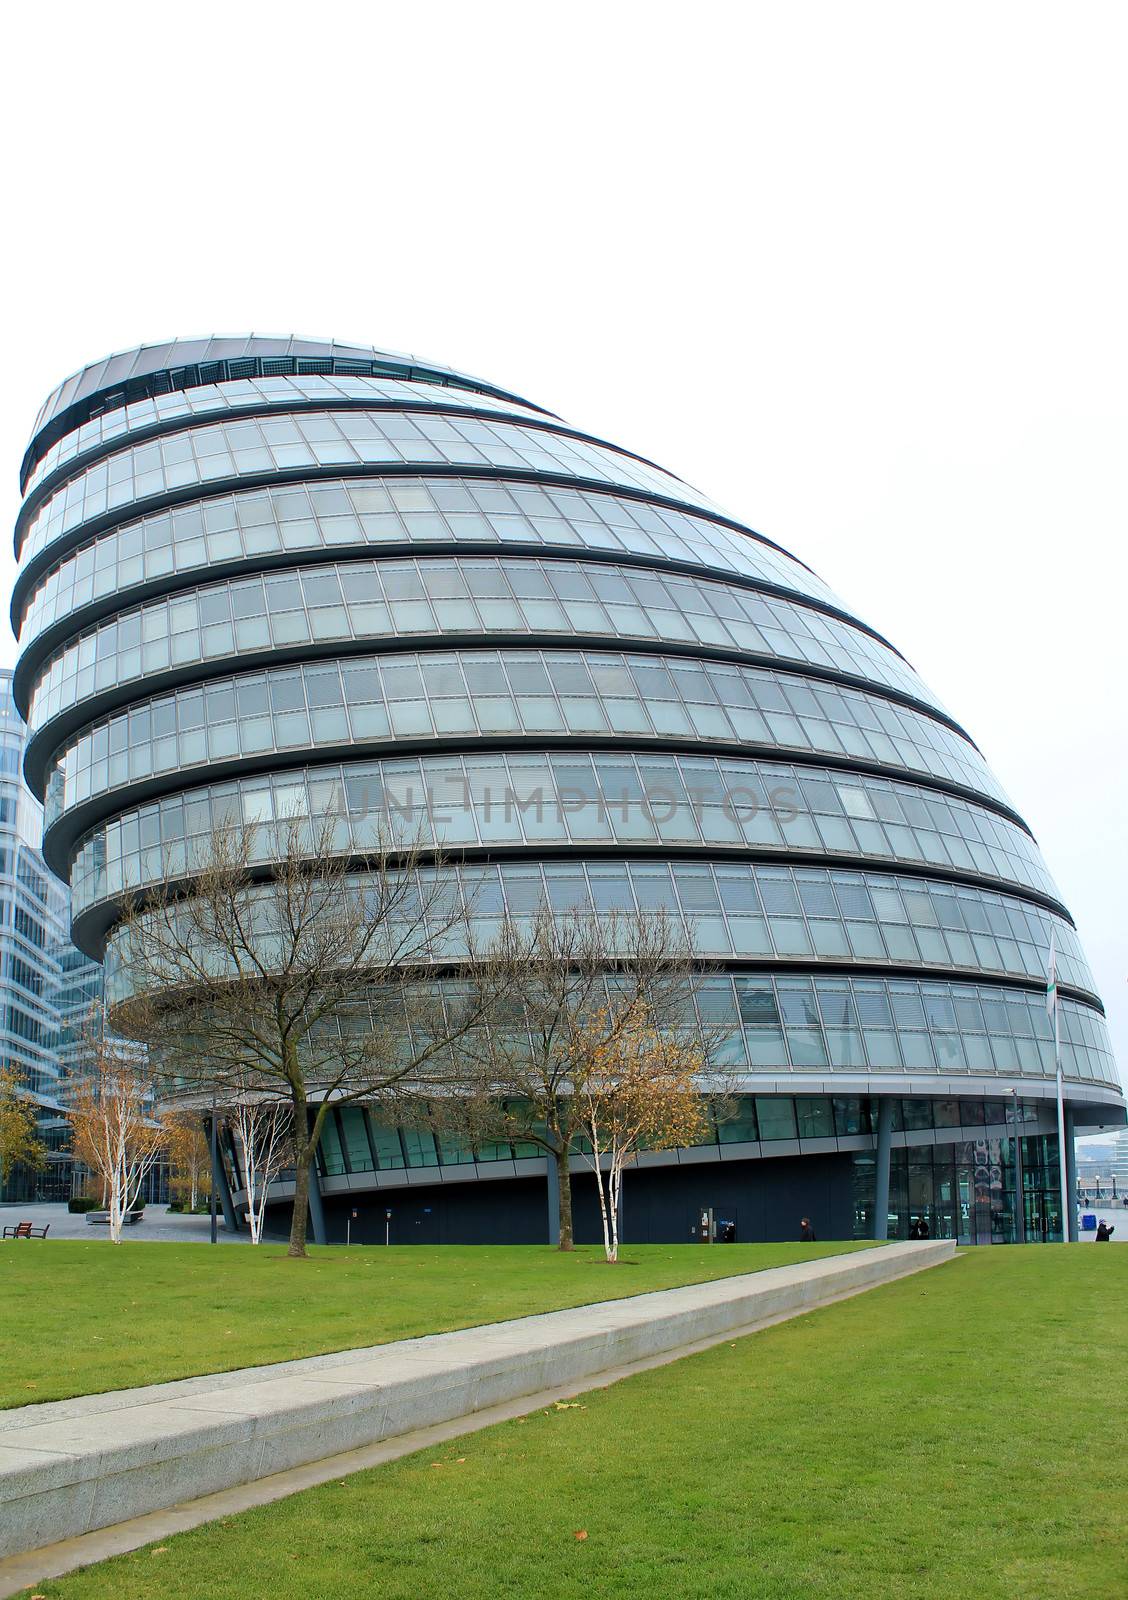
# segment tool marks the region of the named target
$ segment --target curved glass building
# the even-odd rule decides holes
[[[250,338],[177,341],[118,354],[74,374],[43,405],[23,465],[12,619],[21,644],[14,693],[29,726],[25,776],[45,807],[44,856],[73,889],[73,938],[101,957],[125,893],[187,870],[202,839],[227,820],[255,821],[268,854],[271,821],[303,809],[336,817],[341,850],[362,858],[389,812],[423,818],[476,891],[476,914],[570,906],[668,908],[691,922],[698,947],[721,966],[701,997],[712,1021],[726,1024],[745,1090],[737,1114],[698,1149],[645,1156],[629,1178],[627,1238],[685,1238],[708,1208],[745,1238],[789,1236],[804,1213],[826,1234],[872,1233],[889,1171],[889,1228],[903,1233],[922,1215],[936,1230],[979,1241],[1014,1236],[1016,1134],[1030,1237],[1057,1236],[1054,1047],[1044,1001],[1048,946],[1056,944],[1070,1126],[1120,1123],[1124,1107],[1099,1002],[1074,926],[1027,827],[967,734],[891,643],[847,609],[803,563],[667,471],[487,382],[412,358],[331,342]],[[354,1209],[353,1235],[413,1238],[542,1238],[544,1165],[530,1149],[469,1150],[380,1124],[356,1107],[330,1118],[319,1175],[329,1233]]]

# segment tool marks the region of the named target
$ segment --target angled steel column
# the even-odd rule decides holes
[[[326,1227],[315,1153],[309,1162],[309,1190],[308,1195],[310,1219],[315,1243],[319,1245],[327,1244]]]
[[[327,1244],[327,1239],[325,1221],[317,1162],[317,1148],[315,1147],[309,1163],[308,1204],[310,1224],[312,1228],[314,1243],[320,1245]]]
[[[878,1101],[878,1123],[875,1154],[875,1192],[873,1234],[875,1240],[885,1241],[888,1237],[888,1223],[890,1180],[892,1118],[892,1099],[888,1096],[881,1096]]]
[[[239,1226],[225,1167],[219,1148],[219,1130],[216,1119],[212,1118],[209,1132],[211,1145],[213,1197],[217,1197],[223,1212],[225,1227],[230,1233],[238,1233]]]

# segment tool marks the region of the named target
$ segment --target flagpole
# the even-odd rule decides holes
[[[1063,1244],[1070,1242],[1072,1231],[1070,1220],[1066,1150],[1066,1133],[1058,1003],[1055,983],[1054,996],[1054,1032],[1056,1071],[1057,1116],[1059,1151],[1059,1175],[1062,1210]]]
[[[1059,1003],[1056,966],[1056,945],[1055,930],[1051,928],[1047,982],[1047,1009],[1052,1013],[1054,1032],[1057,1114],[1059,1154],[1059,1174],[1063,1243],[1069,1243],[1073,1230],[1070,1220],[1070,1202],[1066,1153],[1066,1129],[1060,1033]]]

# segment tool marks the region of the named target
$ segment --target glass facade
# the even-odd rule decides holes
[[[797,593],[833,606],[833,594],[815,575],[765,541],[727,526],[660,505],[577,488],[446,476],[432,481],[409,476],[386,480],[344,480],[218,495],[116,525],[99,536],[81,540],[39,571],[31,567],[17,581],[14,604],[22,643],[30,646],[41,632],[143,586],[175,590],[227,566],[272,565],[283,559],[402,549],[525,547],[537,552],[606,553],[653,570],[666,565],[683,566]]]
[[[70,465],[141,434],[151,436],[174,430],[198,418],[215,420],[220,416],[261,414],[277,408],[287,412],[303,408],[351,409],[365,405],[496,413],[536,420],[542,414],[513,400],[454,388],[439,397],[431,384],[359,376],[296,376],[256,378],[199,386],[189,390],[157,394],[94,416],[47,448],[26,481],[25,494],[29,502],[43,492],[43,485]]]
[[[914,1224],[925,1222],[931,1238],[952,1239],[962,1245],[1016,1242],[1014,1109],[1000,1101],[894,1099],[893,1127],[904,1139],[892,1153],[887,1237],[907,1239]],[[785,1143],[809,1154],[850,1147],[855,1238],[873,1237],[874,1156],[856,1148],[876,1129],[876,1100],[855,1096],[778,1096],[742,1097],[724,1121],[710,1120],[695,1148],[738,1153],[754,1146],[757,1156],[770,1158],[774,1147]],[[393,1188],[400,1176],[474,1167],[486,1181],[497,1166],[540,1154],[532,1147],[494,1142],[474,1146],[449,1137],[385,1124],[359,1106],[333,1110],[319,1146],[319,1170],[323,1179],[360,1178],[376,1174]],[[1036,1243],[1062,1241],[1056,1136],[1031,1131],[1038,1114],[1030,1103],[1018,1106],[1025,1239]],[[914,1144],[912,1134],[939,1132],[939,1144]]]
[[[951,1129],[951,1082],[964,1078],[959,1128],[986,1108],[984,1078],[1035,1106],[1053,1095],[1053,1047],[1043,1001],[1049,939],[1058,950],[1065,1072],[1080,1114],[1118,1121],[1123,1106],[1100,1006],[1075,930],[1032,837],[973,743],[894,647],[845,607],[804,564],[658,466],[568,426],[527,399],[440,366],[359,346],[254,338],[181,341],[123,353],[75,373],[45,404],[25,459],[14,614],[22,646],[14,692],[31,730],[26,776],[45,805],[45,858],[74,888],[75,937],[94,958],[111,952],[121,897],[170,875],[189,878],[214,829],[232,821],[258,823],[258,848],[268,858],[282,821],[331,817],[341,853],[363,858],[390,817],[406,818],[459,859],[448,871],[485,933],[503,911],[527,916],[537,905],[670,908],[718,965],[699,1002],[725,1029],[747,1093],[716,1147],[874,1137],[871,1105],[894,1095],[905,1131]],[[898,1148],[890,1209],[896,1231],[916,1205],[959,1238],[1004,1237],[1015,1208],[1003,1149],[999,1195],[976,1198],[975,1131],[965,1139]],[[334,1115],[322,1152],[325,1179],[482,1162],[484,1155],[375,1124],[358,1107]],[[839,1075],[850,1093],[785,1094],[781,1074]],[[1024,1135],[1032,1184],[1051,1164],[1041,1129]],[[855,1163],[856,1216],[865,1215],[865,1150]]]
[[[56,652],[38,673],[31,689],[28,722],[32,732],[86,700],[152,674],[298,647],[451,634],[493,636],[595,635],[605,640],[628,638],[711,651],[729,652],[816,667],[829,675],[863,678],[902,694],[923,698],[923,686],[895,652],[843,621],[780,598],[701,579],[681,578],[623,567],[566,561],[540,562],[515,558],[340,563],[288,569],[183,591],[131,611],[122,611]]]
[[[588,651],[470,650],[414,652],[320,660],[215,679],[133,705],[96,721],[58,747],[48,771],[45,802],[48,827],[96,794],[129,789],[140,781],[231,760],[251,764],[273,754],[421,741],[427,742],[562,735],[583,743],[596,736],[618,742],[716,744],[732,749],[792,750],[921,775],[1006,805],[1004,796],[974,746],[942,721],[874,694],[805,677],[681,657]]]
[[[15,1168],[0,1189],[0,1199],[57,1198],[70,1189],[57,1153],[65,1127],[60,1111],[65,1091],[60,1051],[63,960],[68,945],[67,892],[46,866],[39,850],[43,814],[20,777],[25,732],[11,695],[11,671],[0,670],[0,1067],[13,1072],[23,1092],[34,1102],[40,1137],[51,1152],[48,1168],[39,1172]]]
[[[123,812],[84,835],[74,849],[72,873],[76,915],[108,897],[184,873],[217,828],[254,824],[256,855],[268,860],[276,827],[302,817],[332,818],[343,850],[371,850],[396,818],[448,849],[618,843],[625,847],[657,844],[696,851],[747,847],[772,856],[868,859],[941,873],[948,880],[998,881],[1028,892],[1031,906],[1056,902],[1056,890],[1029,835],[1008,819],[981,807],[906,783],[792,765],[661,754],[576,751],[438,756],[288,769],[182,791]]]

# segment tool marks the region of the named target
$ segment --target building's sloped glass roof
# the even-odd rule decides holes
[[[435,362],[407,354],[333,340],[249,334],[173,340],[135,347],[112,355],[79,369],[58,385],[41,408],[32,431],[32,439],[57,416],[76,403],[141,377],[182,367],[253,358],[361,361],[387,363],[389,367],[422,368],[471,387],[494,388],[485,382]]]
[[[268,408],[284,411],[316,404],[354,406],[360,402],[441,409],[468,409],[507,413],[543,420],[545,414],[532,406],[490,394],[458,389],[443,391],[433,385],[394,378],[313,374],[294,376],[240,379],[150,396],[97,415],[65,435],[44,452],[26,483],[24,493],[31,496],[44,479],[80,456],[102,453],[107,447],[136,433],[164,431],[176,424],[220,414],[236,414]]]

